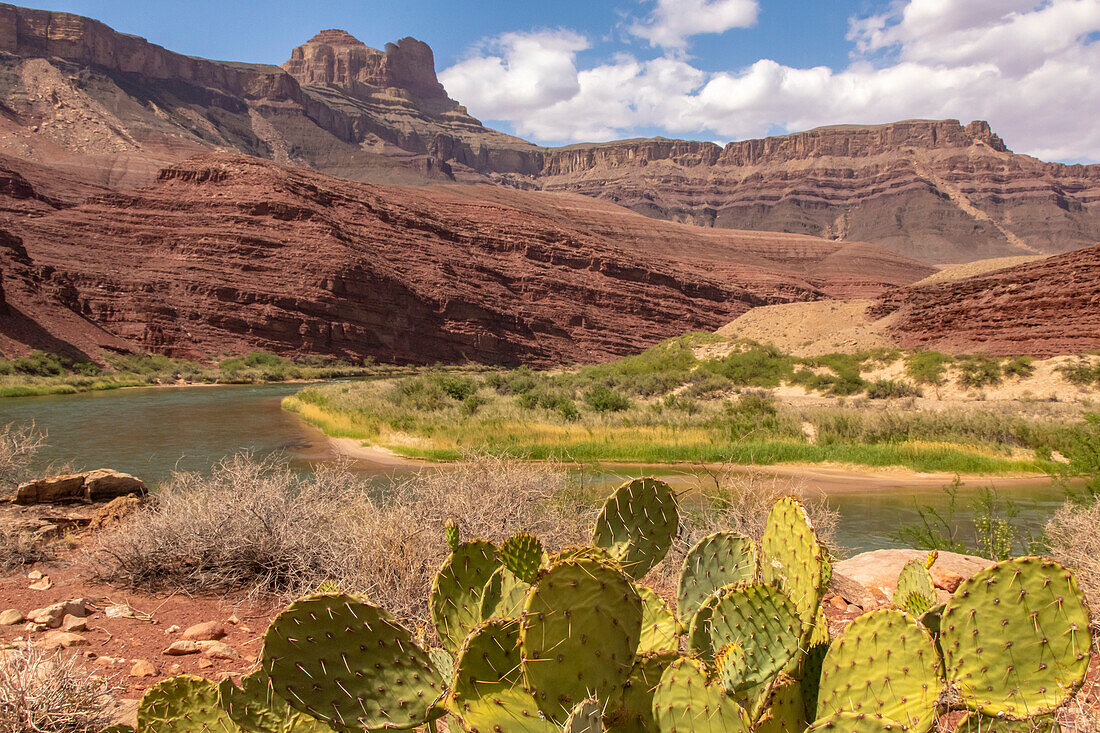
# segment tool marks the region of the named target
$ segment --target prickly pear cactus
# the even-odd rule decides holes
[[[593,544],[608,550],[628,576],[636,580],[641,578],[665,557],[678,530],[678,512],[676,499],[669,486],[664,482],[650,478],[641,478],[626,483],[613,493],[607,500],[597,519],[593,535]]]
[[[264,638],[261,669],[266,672],[276,693],[293,707],[337,727],[404,729],[420,725],[436,716],[435,702],[442,696],[443,681],[424,650],[416,645],[409,631],[394,622],[387,612],[346,595],[323,595],[304,598],[292,604],[273,621]]]
[[[809,515],[802,502],[792,496],[778,499],[770,511],[760,550],[760,576],[763,581],[776,584],[789,595],[795,605],[804,624],[812,624],[818,607],[831,578],[831,564],[826,550],[817,537]]]
[[[334,733],[333,728],[317,719],[290,706],[285,700],[275,693],[267,676],[261,670],[241,678],[241,688],[236,687],[231,678],[224,679],[218,687],[220,705],[238,727],[247,733]]]
[[[1054,561],[1036,557],[1024,557],[997,563],[962,584],[946,605],[942,616],[940,635],[948,679],[969,709],[994,717],[1023,718],[1051,713],[1071,696],[1082,684],[1090,662],[1091,640],[1088,611],[1073,574]]]
[[[653,695],[653,713],[659,731],[663,733],[683,732],[696,733],[748,733],[750,728],[744,711],[733,697],[728,695],[720,684],[709,684],[705,667],[693,658],[681,658],[667,667]]]
[[[680,658],[679,652],[668,651],[638,655],[630,676],[624,688],[621,703],[611,711],[608,717],[608,730],[612,733],[654,733],[658,730],[656,721],[653,717],[653,696],[665,669],[674,661]]]
[[[912,729],[898,722],[880,715],[865,713],[854,713],[846,712],[815,722],[805,733],[911,733]]]
[[[757,551],[752,539],[736,533],[723,531],[704,537],[688,552],[681,569],[678,591],[678,606],[680,618],[691,619],[704,601],[722,587],[741,582],[750,582],[756,577],[757,563]]]
[[[540,709],[559,725],[563,724],[575,705],[591,696],[610,703],[616,700],[631,673],[642,626],[642,602],[629,579],[616,569],[593,560],[581,558],[561,562],[544,570],[528,595],[521,621],[520,646],[523,672],[528,688],[533,691]]]
[[[603,733],[604,729],[602,708],[597,699],[591,698],[583,701],[574,707],[564,727],[564,733]]]
[[[681,626],[663,599],[648,587],[637,585],[635,587],[643,604],[643,611],[641,635],[637,651],[639,655],[647,653],[679,649]]]
[[[1003,718],[994,718],[975,713],[971,713],[956,726],[955,733],[1060,733],[1062,729],[1055,719],[1048,717],[1042,717],[1025,720],[1011,720]]]
[[[800,682],[783,674],[773,687],[763,712],[753,729],[754,733],[787,733],[804,731],[807,725]]]
[[[453,520],[448,520],[445,526],[445,538],[451,552],[456,551],[460,545],[460,531],[457,522]]]
[[[542,543],[538,538],[526,533],[518,533],[507,540],[501,545],[500,554],[504,566],[518,578],[526,583],[534,583],[544,559]]]
[[[605,548],[588,545],[566,546],[550,555],[544,564],[545,568],[554,565],[566,560],[585,558],[597,561],[605,564],[618,566],[618,560]]]
[[[796,607],[784,592],[773,586],[756,583],[736,585],[721,592],[713,610],[710,633],[712,649],[720,649],[731,642],[740,646],[744,652],[739,669],[731,670],[728,678],[741,681],[735,691],[739,692],[758,685],[778,675],[797,656],[802,635],[802,624]]]
[[[806,720],[816,719],[821,677],[824,663],[831,641],[828,622],[823,609],[819,607],[815,624],[808,637],[804,636],[803,643],[805,647],[795,674],[800,681],[800,688],[802,693]]]
[[[939,674],[939,666],[930,634],[914,618],[899,610],[883,610],[864,614],[851,623],[842,636],[832,643],[824,659],[817,712],[817,720],[828,719],[839,713],[849,713],[871,717],[880,716],[888,721],[896,721],[917,732],[930,730],[936,719],[936,703],[943,686]]]
[[[715,650],[712,645],[711,632],[711,626],[714,609],[721,595],[721,590],[706,599],[691,619],[688,626],[687,635],[689,649],[694,653],[707,660],[713,659]]]
[[[716,678],[722,685],[728,694],[734,694],[747,687],[743,675],[747,667],[745,650],[741,644],[736,642],[730,642],[718,649],[715,654],[714,665],[716,672]]]
[[[435,628],[444,648],[454,654],[471,629],[481,621],[481,607],[485,586],[493,574],[501,565],[495,546],[488,542],[476,540],[460,545],[446,560],[433,581],[430,596],[431,615]]]
[[[524,689],[520,667],[519,634],[519,621],[502,617],[480,624],[465,640],[457,658],[453,687],[448,699],[448,708],[462,719],[465,730],[504,733],[557,733],[558,727],[541,716],[533,696]]]
[[[146,733],[194,733],[198,732],[221,733],[238,733],[238,727],[219,704],[218,690],[213,683],[199,677],[188,675],[182,675],[160,682],[145,693],[138,708],[136,730]]]
[[[428,648],[427,652],[429,659],[433,665],[439,672],[444,682],[444,686],[449,690],[454,676],[454,657],[446,650],[438,647]]]
[[[913,615],[919,617],[936,605],[936,596],[933,580],[924,561],[914,559],[905,564],[899,576],[894,596],[894,604]]]
[[[135,733],[135,728],[131,726],[123,724],[116,724],[107,727],[100,730],[99,733]]]
[[[482,597],[480,613],[482,620],[488,620],[492,618],[519,618],[531,585],[518,578],[509,570],[505,566],[497,569],[486,584]]]

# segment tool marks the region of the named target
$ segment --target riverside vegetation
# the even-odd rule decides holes
[[[678,732],[931,731],[946,713],[963,713],[956,731],[1049,730],[1084,681],[1093,655],[1089,611],[1073,574],[1050,558],[1022,557],[997,563],[961,585],[944,605],[937,605],[926,563],[912,563],[900,574],[894,608],[864,613],[835,637],[823,613],[822,600],[831,577],[832,558],[803,503],[789,496],[771,506],[760,542],[728,530],[704,536],[684,554],[672,603],[642,583],[669,555],[681,533],[679,502],[665,483],[637,478],[613,492],[594,519],[587,544],[548,552],[538,536],[518,531],[498,545],[479,538],[461,542],[459,525],[446,524],[448,553],[432,582],[428,602],[433,629],[410,630],[376,600],[331,589],[296,600],[273,621],[265,634],[258,670],[236,683],[183,676],[161,682],[146,693],[137,712],[137,733],[203,730],[257,732],[435,728],[441,719],[475,732],[640,731]]]
[[[536,371],[529,369],[461,375],[430,370],[406,378],[365,383],[310,386],[284,401],[284,406],[332,436],[359,439],[410,457],[451,460],[470,450],[533,459],[654,463],[680,461],[762,463],[831,461],[874,466],[906,466],[916,470],[973,473],[1050,472],[1060,469],[1054,454],[1074,460],[1083,424],[1079,413],[1067,416],[1035,400],[1035,417],[1023,418],[1019,409],[984,408],[981,401],[949,410],[920,407],[921,391],[940,389],[948,382],[972,389],[1024,379],[1035,369],[1030,359],[954,358],[932,352],[905,353],[895,350],[805,358],[792,357],[766,345],[740,341],[729,350],[727,339],[711,334],[691,334],[666,341],[636,356],[568,371]],[[826,396],[816,402],[776,399],[776,392],[793,389]],[[900,365],[906,379],[868,379],[888,365]],[[1083,384],[1084,361],[1067,365],[1064,379]],[[726,354],[706,355],[712,345],[727,345]]]

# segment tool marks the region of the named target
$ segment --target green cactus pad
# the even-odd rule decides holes
[[[898,722],[879,715],[860,713],[842,713],[831,717],[817,721],[807,729],[805,733],[921,733],[905,726]]]
[[[605,564],[618,566],[618,562],[612,554],[605,548],[588,545],[578,545],[565,547],[550,555],[544,564],[546,568],[566,560],[585,558],[597,561]]]
[[[1062,729],[1056,720],[1047,716],[1025,720],[1014,720],[984,716],[978,713],[971,713],[956,726],[955,733],[1060,733]]]
[[[579,558],[561,562],[543,571],[527,598],[521,622],[520,645],[524,677],[541,710],[557,723],[563,724],[576,704],[593,695],[604,701],[613,702],[630,676],[641,633],[642,602],[629,579],[616,569],[589,559]]]
[[[431,615],[435,628],[444,648],[452,653],[456,652],[471,629],[481,621],[482,613],[481,606],[486,584],[501,565],[495,546],[488,542],[476,540],[461,545],[446,560],[433,581],[430,596]]]
[[[736,642],[729,642],[716,651],[714,661],[714,666],[716,670],[716,678],[723,686],[727,693],[734,694],[747,687],[743,677],[746,667],[746,654],[742,645]]]
[[[453,520],[448,520],[445,526],[445,538],[448,546],[451,552],[456,551],[460,545],[460,531],[457,523]]]
[[[448,699],[448,708],[461,718],[466,730],[488,733],[557,733],[558,727],[540,715],[534,697],[523,688],[520,669],[519,624],[517,619],[501,618],[485,622],[474,629],[464,642],[457,659],[454,685]]]
[[[797,656],[802,635],[802,624],[795,606],[784,592],[773,586],[758,583],[736,585],[721,592],[714,607],[710,632],[712,649],[720,649],[731,642],[741,646],[744,652],[739,669],[730,670],[727,679],[740,681],[737,692],[759,685],[779,674]]]
[[[564,727],[564,733],[603,733],[604,729],[602,709],[597,699],[591,698],[583,701],[574,707]]]
[[[640,639],[637,654],[641,654],[679,649],[681,626],[663,599],[648,587],[637,585],[635,587],[643,603],[643,618]]]
[[[783,674],[772,688],[767,705],[753,729],[754,733],[787,733],[803,731],[807,725],[800,682]]]
[[[209,681],[192,675],[181,675],[160,682],[145,693],[138,708],[136,730],[142,733],[239,733],[238,727],[220,705],[217,687]]]
[[[994,717],[1023,718],[1046,714],[1056,709],[1082,685],[1089,664],[1091,649],[1090,618],[1073,574],[1052,560],[1035,557],[1024,557],[997,563],[962,584],[947,603],[942,616],[940,636],[948,679],[969,709]]]
[[[676,499],[669,486],[664,482],[650,478],[642,478],[625,483],[609,497],[597,519],[593,535],[593,545],[607,549],[627,575],[637,581],[665,557],[678,530],[678,512]]]
[[[450,690],[454,675],[454,657],[446,650],[438,647],[428,648],[427,652],[429,659],[433,665],[440,673],[446,688]]]
[[[926,566],[925,561],[914,559],[905,564],[899,576],[895,592],[893,597],[895,605],[915,616],[920,617],[936,605],[936,595],[933,580]]]
[[[682,658],[671,663],[664,672],[653,696],[653,714],[660,732],[705,733],[747,733],[750,729],[745,713],[735,699],[727,694],[720,684],[708,684],[707,672],[701,663],[691,658]]]
[[[689,623],[687,633],[688,646],[692,652],[707,660],[713,659],[715,650],[712,645],[711,632],[711,625],[714,609],[718,602],[721,592],[717,592],[703,602]]]
[[[789,595],[795,605],[804,624],[812,624],[818,607],[831,577],[831,565],[827,552],[817,537],[808,513],[801,501],[793,497],[785,497],[778,500],[770,511],[760,550],[760,576],[763,581],[776,584]]]
[[[741,582],[751,582],[755,577],[757,569],[757,551],[752,539],[733,532],[719,532],[703,538],[688,553],[681,568],[678,591],[678,607],[680,618],[691,619],[706,599],[724,586]]]
[[[248,733],[334,733],[332,727],[315,718],[292,707],[274,691],[266,674],[260,671],[241,678],[241,688],[234,685],[231,678],[224,679],[218,687],[221,707],[242,730]]]
[[[927,731],[935,721],[937,700],[942,688],[937,657],[930,634],[914,618],[899,610],[882,610],[864,614],[852,622],[841,636],[831,644],[823,663],[817,712],[818,720],[846,712],[900,722],[915,731]]]
[[[521,580],[505,567],[501,567],[496,570],[486,585],[482,598],[480,611],[482,620],[488,620],[492,618],[519,618],[528,593],[531,589],[531,585]]]
[[[622,698],[618,707],[608,715],[608,730],[614,733],[649,733],[657,731],[657,724],[653,717],[653,695],[665,670],[671,663],[680,658],[679,653],[670,651],[640,655],[636,660],[630,676],[624,688]]]
[[[409,631],[394,622],[387,612],[347,595],[323,595],[304,598],[290,605],[271,624],[264,639],[261,667],[268,675],[276,692],[295,708],[335,726],[346,727],[405,729],[420,725],[437,714],[434,704],[442,695],[443,681],[424,650],[416,645]]]
[[[507,540],[501,545],[500,554],[504,566],[518,578],[529,584],[534,582],[542,565],[544,558],[542,543],[537,537],[526,533],[518,533]]]
[[[828,622],[823,609],[819,607],[815,624],[808,637],[804,639],[804,650],[797,673],[803,698],[806,720],[816,719],[821,677],[823,666],[831,641]]]
[[[123,724],[115,724],[102,729],[97,733],[135,733],[135,728],[131,726]]]

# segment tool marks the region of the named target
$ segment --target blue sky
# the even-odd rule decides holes
[[[559,0],[535,4],[508,0],[408,0],[402,3],[355,0],[315,2],[196,0],[41,0],[31,5],[86,15],[179,52],[211,58],[280,64],[293,48],[324,28],[343,28],[373,47],[410,34],[431,44],[447,91],[488,124],[548,144],[656,134],[721,142],[838,123],[879,123],[912,117],[988,119],[1013,149],[1056,160],[1100,161],[1100,130],[1092,123],[1100,102],[1100,0]]]

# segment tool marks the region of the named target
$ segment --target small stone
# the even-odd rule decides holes
[[[40,580],[45,577],[41,571],[34,570],[27,574],[27,579],[33,581]]]
[[[210,621],[194,625],[185,630],[182,635],[183,639],[195,641],[215,641],[224,638],[228,633],[223,625],[217,622]]]
[[[78,634],[62,631],[55,631],[46,635],[39,645],[42,648],[48,650],[55,650],[64,648],[89,646],[90,642],[82,636]]]
[[[0,613],[0,626],[13,626],[24,622],[25,618],[22,613],[15,609],[9,609]]]
[[[40,579],[33,582],[28,586],[29,589],[39,591],[45,591],[51,589],[53,585],[49,577],[45,576]]]
[[[835,609],[840,610],[846,610],[848,604],[846,600],[842,597],[838,595],[833,595],[829,602],[831,606]]]
[[[856,614],[862,614],[862,609],[855,605],[851,604],[844,609],[849,613]]]
[[[236,615],[232,615],[227,619],[226,623],[233,625],[237,625],[240,623],[240,619]]]
[[[167,635],[178,633],[181,631],[181,627],[178,625],[171,625],[163,632]]]
[[[135,614],[133,608],[126,604],[115,604],[117,605],[108,606],[104,612],[107,618],[134,618]]]
[[[170,645],[163,653],[169,656],[180,656],[200,653],[202,650],[198,643],[188,640],[180,640]]]
[[[935,588],[941,589],[950,593],[954,593],[965,579],[962,575],[945,569],[938,569],[934,565],[930,572],[934,583]]]
[[[86,618],[77,617],[72,615],[66,615],[62,622],[61,628],[65,631],[70,632],[85,632],[88,630]]]
[[[178,663],[173,663],[169,669],[169,672],[173,675],[180,673],[182,670],[182,665]]]
[[[138,677],[142,678],[155,677],[157,674],[157,670],[155,666],[149,662],[144,660],[138,660],[132,667],[129,673],[130,677]]]
[[[220,641],[201,641],[197,642],[201,649],[204,657],[212,659],[221,659],[228,660],[237,659],[241,656],[234,648]]]
[[[197,665],[200,669],[208,669],[214,667],[214,662],[209,659],[202,658],[198,660]]]
[[[39,624],[30,622],[24,626],[24,630],[31,633],[39,633],[45,631],[49,629],[49,627],[43,624]]]

